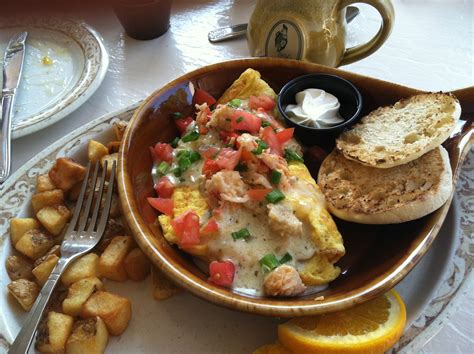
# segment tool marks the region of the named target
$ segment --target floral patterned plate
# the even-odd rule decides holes
[[[276,326],[282,320],[235,312],[212,305],[187,293],[183,293],[162,302],[155,301],[151,294],[151,278],[137,283],[129,281],[124,283],[107,282],[106,287],[112,291],[130,298],[132,302],[132,318],[128,329],[119,337],[111,337],[106,351],[112,353],[151,352],[174,353],[249,353],[262,344],[273,342],[276,337]],[[463,294],[466,290],[471,277],[474,245],[472,237],[473,214],[468,212],[472,209],[474,190],[474,152],[470,151],[465,161],[457,187],[457,193],[442,229],[428,252],[411,273],[396,287],[406,302],[409,324],[403,336],[392,352],[416,353],[437,332],[456,309]],[[0,195],[0,285],[0,352],[6,352],[26,315],[7,294],[6,286],[10,281],[3,265],[12,250],[9,240],[9,218],[31,215],[30,199],[34,192],[36,176],[47,171],[58,157],[68,155],[80,161],[85,161],[88,139],[107,141],[113,138],[112,124],[116,119],[129,120],[136,106],[132,106],[119,112],[101,117],[69,134],[36,156],[14,173],[6,183]]]

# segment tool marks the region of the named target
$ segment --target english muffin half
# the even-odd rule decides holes
[[[403,165],[385,169],[369,167],[347,159],[336,149],[322,162],[318,177],[318,184],[324,194],[331,213],[344,220],[365,224],[385,224],[400,223],[420,218],[434,211],[443,205],[450,196],[453,187],[451,167],[447,151],[443,147],[439,146],[418,159]]]
[[[379,108],[364,117],[352,129],[341,134],[336,142],[337,148],[343,153],[345,157],[359,162],[365,165],[380,168],[388,168],[407,163],[416,159],[429,151],[434,149],[449,137],[459,119],[461,111],[459,101],[450,93],[429,93],[414,96],[399,101],[392,106]]]

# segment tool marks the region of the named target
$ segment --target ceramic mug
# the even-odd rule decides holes
[[[333,67],[344,65],[357,61],[368,56],[377,50],[387,39],[392,29],[394,21],[394,10],[390,0],[257,0],[256,6],[251,16],[247,31],[247,38],[250,51],[253,56],[265,56],[304,60]],[[373,38],[366,43],[349,48],[345,48],[345,17],[346,7],[354,3],[366,3],[377,9],[383,19],[380,28]]]

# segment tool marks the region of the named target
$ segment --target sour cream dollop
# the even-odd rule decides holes
[[[323,128],[330,127],[342,123],[344,120],[339,114],[340,103],[335,96],[321,89],[310,88],[299,92],[295,95],[296,105],[288,105],[285,110],[285,113],[295,122],[310,127]]]

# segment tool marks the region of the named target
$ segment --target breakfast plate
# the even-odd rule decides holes
[[[12,122],[12,137],[16,138],[29,134],[44,128],[63,118],[76,109],[88,99],[100,85],[105,76],[109,61],[107,52],[100,36],[96,31],[85,23],[55,18],[29,18],[4,19],[0,21],[0,53],[3,53],[10,38],[19,31],[29,31],[22,76],[16,97]]]

